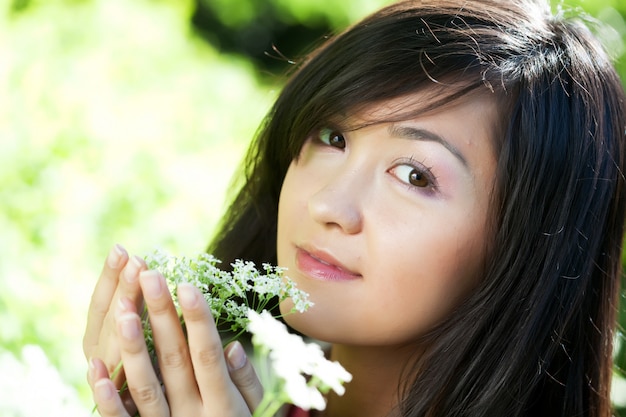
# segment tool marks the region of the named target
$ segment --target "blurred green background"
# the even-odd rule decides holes
[[[203,250],[220,213],[230,177],[237,169],[243,150],[276,95],[289,65],[284,58],[295,59],[311,44],[391,1],[385,0],[0,0],[0,253],[0,416],[90,416],[91,398],[85,382],[86,364],[80,347],[90,293],[109,248],[118,241],[132,253],[143,255],[158,246],[179,254],[192,254]],[[598,32],[616,59],[622,78],[626,80],[626,58],[624,54],[626,4],[621,0],[571,1],[564,5],[581,7],[607,25]],[[617,406],[626,406],[626,381],[617,375],[613,399]],[[619,349],[620,358],[626,364],[626,349]]]

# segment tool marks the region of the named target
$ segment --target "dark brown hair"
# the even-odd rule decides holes
[[[622,85],[602,47],[581,20],[552,15],[546,2],[528,0],[424,0],[398,3],[383,9],[331,39],[306,58],[291,77],[261,127],[247,155],[245,178],[208,250],[227,263],[237,258],[276,263],[277,210],[280,190],[287,169],[309,134],[341,114],[352,114],[372,104],[436,86],[442,97],[431,106],[439,106],[471,93],[490,93],[503,100],[503,125],[497,142],[498,164],[493,212],[494,236],[481,285],[460,307],[428,336],[429,350],[414,364],[417,377],[401,382],[400,414],[404,416],[610,416],[611,351],[617,299],[625,209],[624,176],[625,103]],[[400,117],[408,117],[426,109],[408,109]]]

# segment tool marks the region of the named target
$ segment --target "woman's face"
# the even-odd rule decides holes
[[[488,237],[488,212],[495,176],[496,160],[493,148],[497,111],[495,98],[480,95],[467,98],[445,108],[406,121],[376,124],[351,131],[341,131],[329,127],[308,138],[299,156],[289,167],[281,192],[278,221],[278,264],[289,269],[286,274],[308,293],[315,305],[305,313],[287,314],[286,321],[296,329],[312,337],[334,343],[376,346],[411,343],[450,313],[481,279]],[[407,98],[388,102],[354,118],[356,123],[372,118],[380,120],[410,102],[423,102],[427,97],[417,93]],[[293,303],[286,301],[280,306],[284,313],[289,311]]]

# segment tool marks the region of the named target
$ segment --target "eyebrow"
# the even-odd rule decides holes
[[[440,144],[446,148],[450,152],[467,168],[469,168],[468,162],[460,151],[449,142],[442,137],[431,131],[424,129],[416,128],[408,126],[400,126],[391,124],[388,129],[389,134],[393,137],[397,138],[435,142]]]

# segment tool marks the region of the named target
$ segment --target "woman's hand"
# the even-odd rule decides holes
[[[262,399],[263,390],[251,364],[247,359],[242,346],[237,342],[228,346],[225,351],[208,306],[199,290],[188,284],[179,284],[178,297],[186,327],[186,339],[164,278],[157,271],[145,271],[140,274],[139,281],[150,317],[163,387],[153,368],[145,343],[136,304],[129,298],[121,297],[115,316],[116,332],[129,391],[141,415],[152,417],[179,416],[249,416]],[[101,360],[93,359],[90,364],[90,380],[97,406],[103,417],[126,417],[130,415],[125,408],[113,382],[109,378],[108,368]]]
[[[136,256],[130,257],[124,248],[119,245],[115,245],[108,254],[92,296],[89,308],[86,328],[83,340],[83,348],[85,356],[89,360],[95,357],[100,358],[101,362],[108,374],[113,376],[115,386],[119,389],[124,381],[123,371],[113,375],[115,368],[121,363],[121,356],[116,333],[114,315],[116,307],[122,298],[129,300],[140,311],[143,302],[139,285],[139,273],[147,269],[145,262],[141,258]],[[125,396],[124,400],[131,413],[134,408],[130,396]],[[93,391],[92,380],[88,378]]]

